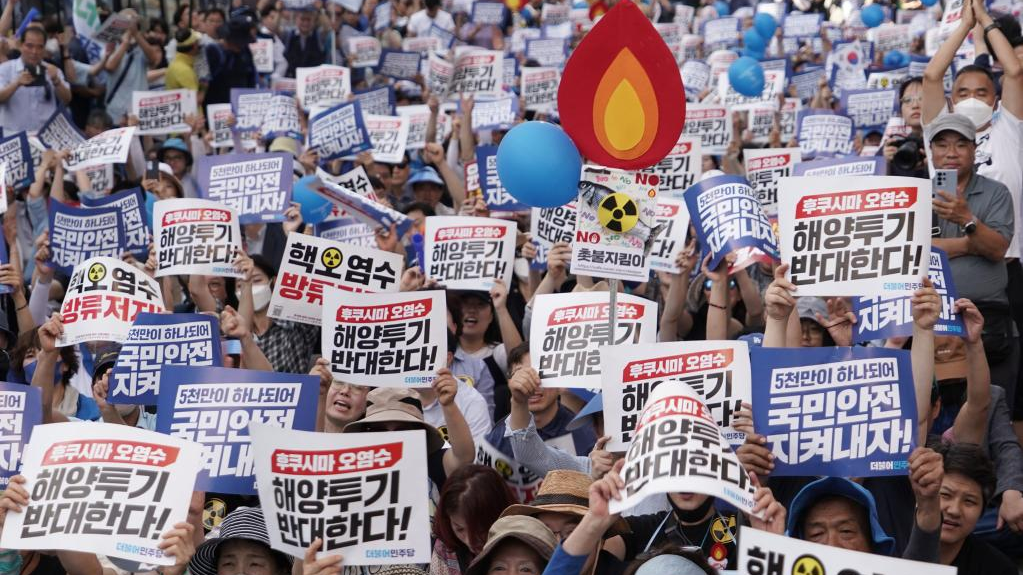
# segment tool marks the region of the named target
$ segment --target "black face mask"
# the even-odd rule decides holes
[[[9,371],[11,362],[10,354],[4,349],[0,349],[0,372],[5,378]]]
[[[688,524],[692,524],[697,523],[706,518],[711,508],[714,504],[716,498],[709,497],[696,509],[688,511],[678,508],[669,497],[669,501],[673,508],[675,514],[679,521]]]

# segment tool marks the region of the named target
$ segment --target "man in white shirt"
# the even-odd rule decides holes
[[[44,62],[46,35],[40,27],[30,26],[21,35],[21,57],[0,64],[0,123],[6,135],[22,131],[38,131],[55,112],[59,103],[67,105],[71,98],[71,91],[61,71],[54,65]]]
[[[455,26],[451,14],[441,9],[441,0],[424,0],[425,9],[416,12],[410,16],[407,29],[409,37],[427,36],[432,25],[435,24],[446,31],[453,32]]]

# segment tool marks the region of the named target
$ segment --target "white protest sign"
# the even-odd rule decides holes
[[[874,43],[874,49],[879,52],[884,53],[895,51],[900,51],[911,52],[913,36],[912,38],[909,24],[905,24],[885,23],[880,26],[868,30],[867,39]]]
[[[765,104],[777,106],[778,96],[783,93],[785,85],[785,72],[781,70],[764,70],[764,89],[759,96],[751,97],[740,94],[731,86],[728,73],[722,74],[718,79],[718,98],[720,103],[734,111],[748,110]]]
[[[780,179],[778,189],[778,221],[781,239],[781,261],[790,265],[789,278],[797,287],[801,296],[874,296],[899,291],[909,291],[928,270],[931,239],[931,181],[925,179],[885,176],[861,177],[790,177]]]
[[[155,275],[159,277],[184,274],[217,275],[240,278],[245,276],[233,265],[237,252],[241,249],[241,237],[238,216],[236,211],[218,202],[198,199],[168,199],[155,202],[153,210],[154,236],[156,244],[158,266]]]
[[[683,27],[676,22],[655,23],[655,28],[678,62],[682,54],[682,45]]]
[[[130,426],[91,422],[67,422],[36,426],[23,458],[23,472],[32,498],[22,513],[8,513],[0,542],[4,549],[68,550],[99,554],[149,565],[175,565],[175,559],[158,547],[161,535],[186,519],[200,460],[200,447],[195,443]]]
[[[744,160],[747,180],[756,193],[764,212],[770,218],[777,214],[778,183],[780,179],[791,175],[794,165],[801,161],[801,150],[797,148],[760,149],[752,148],[744,151]]]
[[[345,47],[350,67],[357,68],[373,67],[379,64],[382,48],[381,42],[376,38],[372,36],[355,36],[347,39]]]
[[[183,132],[190,130],[185,117],[196,113],[196,94],[194,90],[182,89],[178,90],[150,92],[136,91],[132,93],[132,114],[138,118],[138,135],[162,135]]]
[[[305,68],[297,68],[296,73],[297,90],[296,94],[298,101],[304,110],[309,110],[316,106],[330,107],[345,102],[351,93],[351,71],[345,67],[329,65],[322,65],[317,67]]]
[[[453,73],[451,77],[449,95],[472,95],[478,98],[497,98],[503,96],[503,72],[504,56],[502,51],[473,50],[462,54],[456,60]],[[433,59],[431,55],[431,74],[433,69]]]
[[[66,161],[68,170],[75,171],[106,164],[125,164],[136,131],[135,127],[109,129],[108,130],[82,143],[73,150],[71,155]]]
[[[571,243],[573,239],[577,209],[576,202],[572,201],[565,205],[552,208],[531,208],[530,231],[533,240],[537,247],[537,256],[534,260],[534,267],[544,268],[546,265],[548,253],[555,243],[562,242]]]
[[[657,493],[687,492],[704,494],[719,498],[747,513],[752,512],[756,488],[720,430],[711,411],[697,392],[681,381],[665,381],[653,390],[636,424],[634,437],[629,447],[621,473],[625,485],[622,491],[623,499],[610,501],[610,513],[618,513],[630,509],[648,496]]]
[[[406,150],[418,150],[424,148],[427,143],[427,134],[431,113],[429,107],[425,104],[421,105],[400,106],[396,108],[396,113],[407,120],[409,128],[406,143]],[[437,114],[436,137],[447,137],[446,133],[450,128],[449,115],[441,113]]]
[[[426,67],[426,82],[431,92],[439,98],[446,98],[451,92],[451,83],[455,70],[455,65],[446,60],[435,52],[430,52]]]
[[[284,252],[268,309],[268,316],[278,319],[316,325],[321,323],[324,292],[335,289],[359,293],[398,292],[400,276],[403,268],[403,259],[399,254],[355,246],[303,234],[290,234]]]
[[[249,46],[257,73],[264,74],[268,74],[274,72],[274,39],[270,38],[256,38]]]
[[[557,96],[560,83],[560,72],[557,68],[549,67],[522,67],[521,72],[521,85],[520,89],[524,102],[526,111],[551,112],[557,108]]]
[[[727,107],[709,104],[688,104],[686,109],[684,129],[682,135],[700,139],[704,154],[713,155],[722,155],[726,153],[732,134],[732,128],[731,113]]]
[[[136,18],[125,14],[114,13],[107,18],[92,37],[93,40],[101,45],[112,42],[119,42],[123,35],[129,31],[136,22]]]
[[[370,136],[370,140],[373,145],[372,154],[374,161],[386,163],[400,163],[404,160],[406,143],[408,138],[409,124],[408,118],[403,116],[383,116],[368,114],[364,114],[365,125]]]
[[[940,25],[938,28],[938,37],[945,38],[961,26],[963,8],[966,0],[947,0],[944,4],[944,9]]]
[[[354,384],[378,387],[426,387],[434,381],[437,370],[447,366],[447,309],[444,291],[369,294],[348,292],[338,289],[330,289],[325,293],[322,320],[322,356],[330,361],[330,369],[336,379]]]
[[[439,38],[432,36],[418,36],[420,37],[403,38],[401,46],[403,51],[410,52],[429,53],[443,51],[444,49]]]
[[[555,4],[546,2],[542,5],[541,14],[541,22],[547,26],[555,26],[569,21],[571,6],[567,4]]]
[[[208,129],[211,136],[210,145],[215,149],[228,148],[233,146],[232,130],[229,119],[233,116],[231,104],[210,104],[207,108],[207,113]]]
[[[535,297],[529,337],[531,366],[539,373],[542,387],[599,389],[601,382],[600,347],[608,345],[651,343],[656,341],[657,303],[643,298],[627,294],[619,294],[617,300],[615,337],[611,342],[609,322],[610,294],[606,292],[587,292],[581,293],[546,294]]]
[[[680,268],[675,263],[679,253],[685,248],[685,242],[689,227],[689,215],[684,200],[667,197],[659,197],[657,205],[656,222],[664,226],[654,242],[649,255],[651,269],[676,274],[680,272]]]
[[[515,222],[488,218],[453,216],[434,216],[426,218],[424,244],[424,270],[426,277],[434,279],[448,289],[482,291],[488,291],[493,287],[495,279],[502,279],[507,287],[511,285],[513,262],[517,231]]]
[[[643,169],[642,172],[654,174],[658,177],[658,195],[670,198],[681,199],[685,190],[698,181],[702,173],[702,146],[699,138],[682,136],[675,145],[670,153],[653,166]]]
[[[56,344],[63,347],[91,341],[124,341],[137,315],[141,312],[163,312],[165,308],[160,284],[141,270],[118,259],[107,257],[95,257],[83,262],[74,269],[60,310],[65,331]]]

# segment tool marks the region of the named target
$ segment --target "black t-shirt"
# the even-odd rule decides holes
[[[625,518],[633,532],[622,536],[626,547],[626,559],[631,560],[648,549],[655,549],[666,543],[684,546],[701,547],[705,558],[718,570],[737,570],[737,556],[736,537],[738,530],[738,518],[734,512],[716,512],[700,524],[680,526],[674,516],[665,519],[666,512]]]
[[[1015,565],[1005,555],[989,544],[971,535],[966,538],[959,553],[951,565],[957,567],[959,575],[972,575],[976,574],[991,575],[1016,575],[1018,571]]]

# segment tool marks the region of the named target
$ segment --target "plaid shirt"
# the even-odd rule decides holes
[[[303,374],[308,373],[313,363],[312,356],[320,352],[320,327],[285,321],[271,320],[270,326],[264,334],[253,337],[256,343],[273,367],[276,372],[281,372]]]

